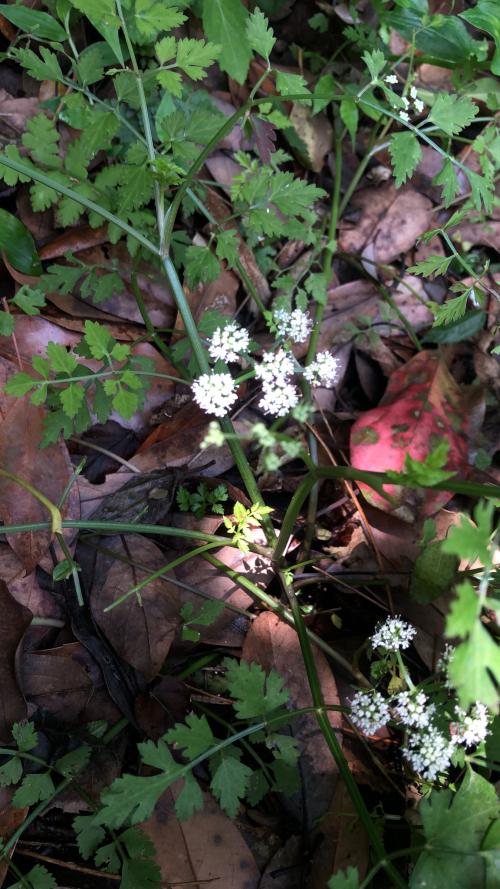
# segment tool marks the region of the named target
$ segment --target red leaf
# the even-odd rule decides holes
[[[438,352],[424,352],[419,353],[391,376],[387,390],[379,406],[363,414],[355,423],[351,432],[351,463],[356,468],[375,471],[404,471],[406,454],[421,462],[444,439],[449,443],[448,458],[445,469],[458,472],[462,477],[468,473],[468,446],[471,423],[469,391],[456,383]],[[432,515],[448,502],[452,493],[428,489],[412,490],[395,485],[385,485],[384,490],[395,498],[395,504],[391,504],[370,488],[361,483],[360,487],[370,503],[384,510],[396,512],[403,520],[412,521],[420,511],[423,515]]]

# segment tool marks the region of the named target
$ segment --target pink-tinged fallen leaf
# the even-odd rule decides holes
[[[467,389],[457,384],[438,352],[421,351],[391,376],[387,390],[379,406],[363,414],[352,427],[350,456],[352,465],[361,470],[404,472],[406,454],[415,460],[423,462],[434,449],[444,441],[449,443],[448,457],[445,469],[466,476],[469,470],[468,457],[469,437],[471,433],[471,409],[474,397]],[[448,492],[428,489],[409,490],[393,484],[384,485],[384,490],[395,499],[392,504],[365,484],[359,484],[369,502],[386,511],[393,512],[407,521],[413,521],[418,514],[432,515],[448,502],[452,495]]]
[[[0,743],[12,743],[11,728],[14,722],[21,720],[26,717],[26,705],[22,694],[18,687],[15,666],[16,653],[22,638],[32,619],[32,613],[13,599],[10,595],[4,582],[0,580]]]
[[[162,795],[151,818],[140,826],[156,846],[156,859],[161,869],[162,885],[183,885],[197,887],[213,886],[219,889],[258,889],[260,874],[252,854],[236,825],[222,812],[209,794],[204,794],[204,809],[182,823],[176,818],[174,807],[175,798],[181,788],[174,785]]]
[[[142,588],[139,595],[133,594],[111,611],[105,612],[106,608],[131,589],[168,563],[169,557],[145,536],[129,534],[115,539],[106,546],[120,557],[134,562],[134,566],[118,559],[113,562],[103,582],[96,576],[91,597],[91,608],[95,620],[118,655],[124,660],[142,673],[148,681],[158,674],[165,660],[179,626],[180,601],[177,587],[168,581],[168,576],[158,577]]]
[[[16,601],[30,610],[34,616],[61,620],[65,617],[64,612],[59,602],[48,590],[42,589],[34,572],[26,575],[23,565],[11,548],[6,543],[0,543],[0,579],[6,583],[9,592]]]

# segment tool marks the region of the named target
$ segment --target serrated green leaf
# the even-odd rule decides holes
[[[52,169],[59,169],[63,164],[58,152],[59,142],[59,134],[56,128],[54,119],[49,118],[44,114],[39,114],[27,120],[26,130],[22,137],[22,143],[29,150],[33,160]]]
[[[370,52],[365,52],[362,57],[362,59],[369,71],[372,82],[377,81],[379,76],[386,64],[386,59],[383,52],[377,49]]]
[[[175,805],[176,814],[180,821],[186,820],[192,817],[195,812],[200,811],[203,807],[203,796],[198,783],[190,771],[184,777],[184,783],[181,791],[176,798]]]
[[[11,301],[26,314],[30,316],[40,315],[39,308],[43,307],[46,303],[43,291],[37,288],[33,288],[28,285],[22,285],[14,296]]]
[[[408,268],[408,273],[414,275],[422,275],[428,277],[432,275],[445,275],[454,256],[445,257],[437,255],[430,255],[415,265]]]
[[[55,791],[54,783],[49,773],[39,773],[27,774],[13,796],[12,801],[13,805],[17,808],[22,808],[26,806],[31,806],[40,801],[43,801],[51,798]]]
[[[437,343],[453,343],[462,342],[468,340],[485,327],[484,326],[487,316],[484,311],[471,310],[466,312],[464,316],[455,321],[442,326],[434,327],[425,334],[422,342]]]
[[[77,383],[72,383],[64,389],[59,392],[59,397],[62,408],[67,416],[72,419],[77,415],[81,407],[85,394],[84,389]]]
[[[49,444],[53,443],[57,441],[61,432],[65,438],[69,438],[73,432],[73,425],[71,421],[61,409],[57,411],[52,411],[45,416],[44,423],[44,431],[41,443],[41,447],[45,447]]]
[[[220,231],[217,236],[215,251],[217,256],[221,259],[226,261],[229,269],[234,268],[239,256],[239,240],[237,231],[233,229]]]
[[[158,82],[168,93],[177,98],[180,98],[182,94],[182,80],[181,75],[177,72],[169,70],[157,70],[157,78]]]
[[[97,847],[101,845],[104,840],[106,835],[104,829],[100,826],[94,823],[94,815],[79,815],[73,821],[73,828],[75,832],[80,853],[85,860],[89,859]]]
[[[344,871],[339,871],[331,877],[328,883],[328,889],[359,889],[360,885],[360,876],[357,868],[349,867]]]
[[[434,321],[434,326],[446,325],[461,319],[465,314],[467,307],[469,292],[465,291],[464,293],[457,297],[448,300],[441,306],[437,309]]]
[[[30,391],[33,387],[37,385],[37,381],[31,377],[27,372],[18,372],[8,379],[5,385],[5,394],[17,397],[22,397]]]
[[[455,94],[443,93],[439,93],[436,98],[429,114],[429,120],[450,136],[456,135],[469,125],[477,114],[479,109],[469,98],[464,96],[460,97]]]
[[[305,79],[302,75],[284,71],[278,69],[276,72],[276,87],[281,96],[296,95],[300,95],[305,94],[306,98],[305,101],[307,101],[307,95],[311,95]],[[294,100],[298,102],[303,100]]]
[[[245,797],[251,775],[252,770],[233,756],[223,756],[213,774],[210,786],[213,793],[223,809],[233,821],[238,812],[241,800]]]
[[[114,0],[69,0],[72,6],[83,13],[102,36],[121,65],[124,65],[124,59],[120,43],[120,21],[116,11],[116,6]]]
[[[491,539],[493,532],[494,503],[490,501],[479,501],[474,510],[474,523],[466,516],[462,515],[460,525],[453,525],[449,530],[447,537],[442,542],[443,552],[455,555],[461,559],[466,559],[472,563],[478,559],[484,564],[488,566],[492,564],[493,555],[491,547]]]
[[[96,823],[106,825],[113,828],[118,828],[128,821],[134,824],[142,823],[150,817],[159,798],[168,787],[178,776],[181,767],[177,767],[170,772],[146,777],[130,775],[124,775],[114,781],[101,795],[101,808],[96,819]]]
[[[57,889],[57,883],[55,879],[43,865],[35,865],[29,872],[29,873],[23,876],[22,880],[11,885],[10,889]]]
[[[206,69],[212,65],[219,55],[221,50],[220,46],[201,40],[189,39],[185,38],[180,40],[177,45],[176,64],[184,73],[194,81],[198,81],[204,77]]]
[[[419,808],[425,840],[425,846],[415,865],[410,878],[410,889],[443,889],[443,875],[446,874],[446,884],[455,889],[467,889],[484,885],[484,862],[480,853],[482,841],[490,824],[499,814],[499,803],[494,786],[482,776],[469,769],[466,774],[458,791],[454,794],[449,790],[434,790],[429,798],[422,800]]]
[[[47,345],[46,350],[47,358],[53,371],[57,373],[64,373],[71,375],[77,366],[77,361],[74,355],[63,346],[57,343],[50,341]]]
[[[109,352],[113,345],[114,341],[105,327],[97,322],[86,320],[84,327],[84,339],[90,351],[92,356],[98,360],[102,360]]]
[[[127,858],[123,861],[121,877],[120,889],[161,889],[162,885],[162,876],[160,868],[156,861],[152,860],[131,859]]]
[[[33,749],[38,744],[38,735],[32,722],[20,722],[14,724],[12,728],[12,735],[20,752],[27,752]]]
[[[485,213],[491,213],[493,208],[494,192],[494,186],[491,180],[467,168],[465,171],[471,187],[472,198],[475,208],[480,212],[484,206]]]
[[[164,64],[169,61],[170,61],[175,57],[176,53],[177,42],[174,36],[166,36],[155,44],[155,53],[160,64]]]
[[[240,84],[244,83],[247,74],[251,56],[251,50],[246,31],[246,25],[248,13],[240,0],[203,0],[203,24],[206,37],[213,43],[222,47],[219,59],[219,66]]]
[[[185,253],[185,272],[186,282],[190,290],[200,283],[209,283],[217,278],[220,271],[220,263],[208,247],[189,246]]]
[[[250,47],[257,53],[268,59],[276,42],[272,28],[269,27],[269,22],[265,15],[259,8],[255,8],[251,15],[248,17],[246,25],[246,34]]]
[[[17,49],[12,50],[12,55],[28,73],[33,78],[41,81],[45,80],[63,82],[64,76],[60,66],[56,55],[44,46],[40,46],[40,51],[41,59],[36,53],[29,49]]]
[[[447,619],[446,630],[447,635],[451,638],[456,636],[460,638],[465,638],[474,626],[481,610],[480,601],[477,594],[469,581],[464,581],[456,587],[456,597],[452,602]]]
[[[198,717],[194,714],[189,714],[186,718],[185,724],[179,723],[167,732],[165,737],[170,743],[175,744],[183,751],[185,756],[189,759],[193,759],[213,746],[215,739],[205,716]]]
[[[23,774],[23,767],[21,759],[15,755],[7,761],[0,765],[0,787],[5,787],[10,785],[19,783]]]
[[[226,658],[223,663],[226,671],[225,676],[225,681],[231,697],[235,699],[235,711],[240,719],[264,718],[286,704],[289,698],[288,691],[283,688],[283,679],[273,670],[267,675],[259,664],[242,661],[238,662],[232,659]]]
[[[440,172],[436,175],[432,181],[434,185],[442,186],[442,190],[443,202],[445,206],[449,206],[460,191],[460,185],[457,178],[453,164],[450,159],[446,159]]]
[[[389,151],[391,158],[394,173],[396,189],[398,188],[410,178],[414,172],[422,156],[422,152],[419,140],[412,132],[400,132],[393,135],[389,144]]]
[[[160,0],[136,0],[134,16],[136,26],[140,35],[147,42],[154,41],[160,31],[169,31],[182,25],[186,20],[186,16],[174,7],[168,6]]]
[[[36,168],[31,163],[28,158],[22,158],[16,145],[10,144],[5,147],[4,152],[0,154],[0,176],[8,186],[15,186],[19,182],[25,183],[30,181],[30,177],[18,173],[2,164],[2,154],[8,159],[12,160],[18,163],[22,163],[26,166]]]

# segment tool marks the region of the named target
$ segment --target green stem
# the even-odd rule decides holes
[[[373,851],[393,884],[402,889],[407,889],[407,884],[399,873],[387,859],[384,847],[377,827],[372,819],[356,782],[350,770],[340,744],[325,712],[322,692],[312,648],[307,633],[300,607],[292,586],[287,582],[285,577],[281,573],[281,580],[287,594],[295,624],[295,628],[298,636],[311,694],[316,711],[316,718],[320,729],[338,768],[359,818],[364,828]]]
[[[51,517],[51,529],[52,533],[57,534],[62,531],[62,518],[61,513],[57,506],[50,501],[45,495],[25,480],[11,472],[0,468],[0,477],[3,477],[17,484],[29,493],[43,505],[48,511]]]

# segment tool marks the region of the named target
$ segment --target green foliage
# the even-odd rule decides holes
[[[268,60],[276,41],[273,30],[269,26],[268,20],[261,10],[256,8],[249,17],[246,24],[246,35],[251,49]]]
[[[211,626],[223,612],[225,606],[223,602],[215,599],[211,599],[204,602],[200,609],[194,612],[194,607],[192,603],[188,602],[183,605],[181,609],[181,615],[183,622],[181,635],[183,641],[187,641],[198,642],[201,634],[198,630],[193,629],[193,626]]]
[[[247,552],[249,548],[249,543],[253,542],[253,536],[255,528],[260,526],[262,519],[273,511],[272,508],[259,504],[254,504],[249,508],[245,508],[240,502],[236,502],[234,506],[233,518],[224,517],[224,524],[227,530],[232,536],[233,541],[243,552]]]
[[[385,472],[389,478],[396,483],[409,484],[416,486],[432,486],[453,476],[455,472],[442,469],[447,463],[449,444],[446,440],[442,440],[426,457],[423,461],[414,460],[408,453],[405,458],[404,473],[392,471]]]
[[[445,257],[437,255],[430,255],[415,265],[408,268],[408,274],[421,275],[428,277],[435,275],[442,275],[446,274],[448,268],[454,256]]]
[[[328,881],[328,889],[359,889],[360,883],[360,878],[358,868],[348,867],[346,871],[339,871]]]
[[[287,703],[289,695],[283,687],[283,682],[280,676],[273,670],[267,676],[259,664],[242,661],[238,662],[231,659],[225,659],[224,664],[226,671],[225,677],[227,686],[233,700],[236,713],[240,719],[247,719],[262,720],[268,718]]]
[[[53,876],[49,873],[45,867],[41,865],[35,865],[20,881],[10,885],[10,889],[57,889],[57,883]]]
[[[197,487],[195,492],[191,493],[182,485],[177,490],[176,497],[177,503],[181,511],[186,512],[191,511],[199,519],[203,518],[209,511],[223,516],[224,510],[224,504],[229,497],[226,485],[220,484],[211,490],[205,482],[200,482]]]
[[[494,786],[478,774],[468,770],[457,792],[442,790],[433,792],[429,799],[422,799],[419,810],[425,839],[425,848],[420,855],[411,874],[410,889],[442,889],[444,874],[448,885],[457,889],[469,889],[473,886],[484,886],[485,858],[482,852],[483,844],[487,845],[487,837],[492,828],[492,822],[498,823],[499,803]]]
[[[460,525],[451,528],[446,539],[441,544],[443,552],[472,562],[479,559],[485,567],[485,582],[481,582],[477,592],[469,580],[465,580],[457,586],[456,595],[447,618],[446,635],[451,638],[458,638],[462,640],[454,651],[448,670],[449,679],[456,689],[462,706],[467,707],[476,701],[483,701],[493,712],[497,709],[498,699],[496,683],[500,682],[500,650],[481,620],[482,610],[486,603],[488,577],[493,564],[494,504],[489,502],[479,502],[474,511],[474,522],[463,516]]]
[[[422,156],[422,151],[417,137],[412,132],[402,132],[393,135],[389,146],[389,150],[393,167],[396,187],[399,188],[414,172]]]
[[[251,49],[246,29],[248,17],[247,11],[240,0],[203,0],[203,23],[205,34],[211,42],[223,44],[219,60],[220,67],[239,83],[243,83],[246,77],[251,56]]]
[[[468,97],[459,97],[455,95],[447,93],[439,93],[436,98],[428,118],[437,126],[450,136],[456,135],[469,125],[477,114],[479,109]]]

